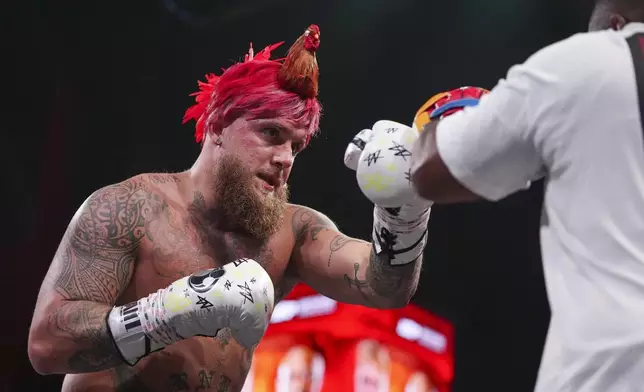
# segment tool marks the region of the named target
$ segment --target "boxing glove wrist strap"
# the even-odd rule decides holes
[[[387,255],[390,265],[405,265],[415,261],[423,252],[426,244],[427,234],[427,228],[431,207],[414,208],[407,206],[396,209],[386,209],[376,206],[374,209],[374,223],[372,235],[372,241],[376,255]]]
[[[125,362],[133,366],[142,358],[154,352],[162,349],[188,336],[180,336],[171,322],[167,320],[163,293],[171,288],[165,288],[139,300],[123,306],[115,306],[108,315],[107,323],[113,339]]]

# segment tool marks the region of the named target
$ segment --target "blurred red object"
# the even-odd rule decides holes
[[[413,304],[399,310],[377,310],[355,305],[342,304],[319,294],[306,285],[299,285],[275,308],[270,326],[264,339],[257,349],[245,391],[278,392],[296,392],[303,391],[322,392],[355,391],[428,392],[433,391],[448,392],[453,379],[453,328],[450,323]]]

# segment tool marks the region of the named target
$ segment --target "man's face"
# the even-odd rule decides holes
[[[257,239],[266,240],[278,229],[288,198],[288,180],[296,154],[304,148],[307,134],[305,129],[295,127],[287,122],[276,119],[246,120],[241,117],[221,132],[221,158],[215,170],[216,187],[215,192],[221,202],[221,207],[227,217]]]
[[[279,191],[280,187],[285,186],[291,171],[295,156],[305,147],[307,134],[306,129],[296,127],[285,120],[275,119],[248,120],[240,118],[223,130],[221,136],[222,146],[226,152],[239,158],[249,170],[255,174],[255,187],[262,193],[268,194]]]

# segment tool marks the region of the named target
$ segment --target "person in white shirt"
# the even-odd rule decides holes
[[[536,388],[540,392],[611,392],[644,391],[644,130],[644,0],[599,0],[596,5],[589,25],[591,32],[576,35],[547,47],[511,69],[508,74],[491,92],[475,87],[465,87],[433,96],[418,112],[412,128],[384,119],[357,135],[345,154],[345,164],[359,167],[358,183],[362,191],[395,215],[403,200],[411,201],[405,185],[430,204],[464,202],[482,199],[496,201],[528,187],[533,180],[545,179],[545,199],[540,230],[543,262],[552,317]]]
[[[545,275],[552,316],[536,387],[539,392],[613,392],[644,391],[644,142],[643,138],[644,88],[644,0],[599,0],[589,24],[591,32],[576,35],[540,50],[521,65],[514,66],[489,94],[483,94],[477,105],[463,104],[462,88],[448,93],[427,110],[427,121],[411,151],[410,180],[420,196],[435,203],[456,203],[483,199],[496,201],[525,188],[534,180],[545,178],[545,192],[540,234]],[[461,109],[445,118],[439,108],[445,104]]]

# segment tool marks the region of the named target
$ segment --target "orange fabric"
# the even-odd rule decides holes
[[[259,392],[310,391],[313,378],[315,356],[319,355],[313,347],[313,338],[304,334],[299,335],[274,335],[263,340],[257,348],[253,359],[252,374],[252,391]]]
[[[423,104],[417,112],[414,119],[414,123],[415,129],[419,131],[419,132],[423,130],[424,126],[430,122],[429,112],[429,108],[433,106],[440,100],[449,94],[446,92],[442,92],[433,96]]]

